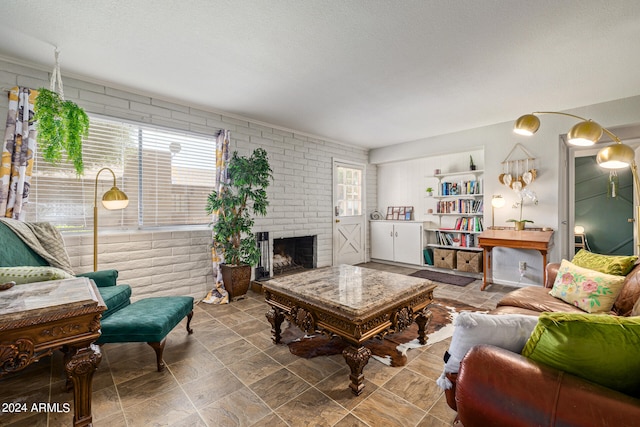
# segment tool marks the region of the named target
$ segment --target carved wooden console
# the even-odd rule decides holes
[[[0,377],[20,370],[43,357],[52,354],[55,349],[62,349],[65,354],[65,367],[74,395],[74,426],[92,425],[91,402],[92,380],[94,372],[102,357],[98,346],[92,344],[100,335],[100,317],[106,307],[93,283],[85,277],[62,280],[19,285],[0,293]]]
[[[363,346],[364,342],[374,337],[382,338],[387,334],[402,331],[415,321],[418,325],[418,336],[420,343],[426,344],[426,329],[432,313],[426,308],[433,300],[433,290],[437,287],[428,280],[391,273],[345,265],[339,265],[305,272],[263,282],[266,301],[271,307],[266,316],[272,326],[272,339],[275,344],[281,343],[281,325],[285,318],[307,333],[320,333],[339,336],[350,345],[342,352],[351,371],[349,386],[354,394],[359,395],[364,387],[363,371],[371,354],[370,350]]]

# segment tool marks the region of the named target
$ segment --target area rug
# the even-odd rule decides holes
[[[290,324],[282,333],[282,342],[288,345],[291,353],[300,357],[309,358],[341,354],[343,349],[347,346],[340,337],[329,337],[322,335],[307,335],[294,325]],[[383,340],[373,339],[367,341],[363,344],[372,351],[372,357],[390,366],[404,366],[407,361],[406,352],[412,348],[422,347],[417,338],[418,330],[417,324],[413,323],[410,327],[401,332],[386,336]],[[427,329],[428,340],[426,345],[430,345],[451,337],[453,333],[453,321],[459,312],[464,310],[475,311],[482,311],[478,308],[453,300],[441,298],[428,306],[433,315]]]
[[[410,276],[428,279],[437,282],[449,284],[459,286],[466,286],[476,280],[475,278],[468,277],[439,272],[428,270],[419,270],[415,272],[408,275]]]

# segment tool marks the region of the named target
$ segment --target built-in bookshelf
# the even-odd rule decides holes
[[[470,171],[439,174],[428,177],[438,179],[438,194],[431,196],[438,200],[435,211],[428,214],[437,218],[433,222],[437,227],[427,229],[429,247],[444,248],[453,248],[463,250],[480,251],[477,245],[477,236],[484,230],[483,217],[484,202],[482,177],[483,171]]]

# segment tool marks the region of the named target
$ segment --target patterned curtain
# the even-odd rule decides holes
[[[224,184],[229,183],[228,172],[230,131],[226,130],[221,130],[216,139],[216,173],[215,190],[219,195],[224,189]],[[229,302],[228,294],[224,287],[220,265],[224,260],[224,253],[220,252],[220,248],[216,248],[212,246],[212,260],[213,274],[216,280],[215,287],[207,295],[203,302],[215,304],[224,304]],[[217,212],[212,213],[212,225],[217,221]]]
[[[9,93],[9,111],[7,116],[6,129],[2,149],[2,157],[0,165],[0,215],[19,220],[25,220],[25,205],[28,203],[30,184],[36,147],[36,136],[37,132],[34,120],[34,105],[38,92],[29,88],[15,87]]]

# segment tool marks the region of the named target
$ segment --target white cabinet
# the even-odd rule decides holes
[[[393,260],[394,256],[394,225],[392,222],[384,221],[372,221],[370,224],[370,236],[371,258],[386,260]]]
[[[423,222],[387,221],[382,221],[371,221],[371,258],[375,259],[391,261],[409,264],[419,265],[423,264]]]

